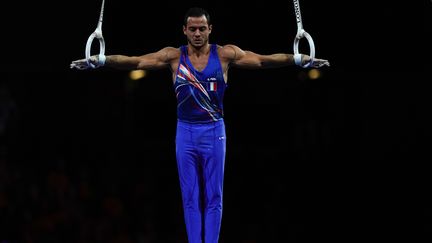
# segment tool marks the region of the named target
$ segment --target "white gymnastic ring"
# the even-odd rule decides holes
[[[308,41],[310,53],[309,55],[310,57],[310,61],[303,65],[298,65],[304,68],[310,67],[313,63],[315,56],[315,48],[314,43],[312,38],[307,32],[303,30],[300,30],[297,32],[302,34],[298,34],[294,41],[294,55],[299,54],[300,54],[298,49],[300,40],[305,36]]]

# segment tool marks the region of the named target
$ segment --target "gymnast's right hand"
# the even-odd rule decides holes
[[[91,68],[89,62],[94,65],[95,66],[99,65],[98,64],[98,56],[91,56],[88,63],[87,60],[88,59],[82,59],[76,60],[71,62],[70,67],[71,69],[75,68],[79,70],[84,70],[90,68]]]

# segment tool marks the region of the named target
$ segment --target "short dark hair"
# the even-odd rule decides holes
[[[199,7],[191,7],[193,8],[189,8],[184,17],[184,23],[185,27],[187,25],[187,21],[189,17],[200,17],[204,15],[206,17],[207,21],[207,22],[210,26],[210,16],[208,12],[204,9]]]

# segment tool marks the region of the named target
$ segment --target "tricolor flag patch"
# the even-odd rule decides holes
[[[217,83],[215,82],[210,82],[209,85],[209,91],[216,91],[217,89]]]

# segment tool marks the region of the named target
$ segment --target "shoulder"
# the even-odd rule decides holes
[[[218,53],[221,58],[229,60],[234,60],[242,50],[237,46],[233,44],[227,44],[222,46],[218,45]]]
[[[165,47],[156,52],[157,55],[162,59],[167,62],[179,59],[181,52],[180,48],[178,48],[167,46],[169,47]]]
[[[180,48],[170,47],[171,46],[163,48],[159,51],[163,53],[164,53],[168,56],[173,57],[180,56],[181,52]]]

